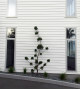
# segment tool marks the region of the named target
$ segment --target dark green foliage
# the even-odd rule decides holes
[[[28,72],[25,71],[27,71],[25,67],[23,70],[24,75],[25,74]]]
[[[25,60],[29,60],[28,57],[25,57]]]
[[[37,41],[41,41],[42,39],[43,38],[39,37],[38,36]]]
[[[30,63],[31,67],[33,64],[31,61]]]
[[[39,71],[39,70],[43,70],[45,66],[46,66],[49,61],[50,63],[50,59],[47,60],[45,64],[44,62],[39,60],[39,59],[42,54],[42,52],[45,52],[43,50],[47,50],[50,48],[46,47],[45,48],[45,49],[44,48],[44,46],[42,44],[42,36],[41,38],[39,34],[38,27],[36,26],[34,27],[35,33],[36,36],[37,34],[36,38],[37,36],[37,41],[38,43],[36,49],[34,49],[34,53],[35,52],[33,56],[33,58],[32,56],[30,60],[28,57],[26,57],[24,58],[28,61],[32,68],[31,71],[31,73],[35,73],[33,72],[36,71],[38,75]],[[44,75],[46,78],[47,74],[47,73],[45,73]],[[42,59],[43,59],[43,58],[42,57]],[[33,59],[34,59],[34,60],[33,61]]]
[[[78,78],[75,78],[75,82],[78,83],[80,83],[80,77],[76,77]]]
[[[46,66],[46,64],[45,62],[43,66]]]
[[[42,44],[38,44],[37,49],[43,50],[41,49],[43,49],[43,45]]]
[[[48,50],[50,48],[47,47],[44,49]]]
[[[37,49],[33,50],[36,52],[37,52]]]
[[[37,58],[35,61],[35,64],[39,63],[38,62]]]
[[[35,69],[39,68],[38,67],[37,64],[34,68]]]
[[[42,61],[39,61],[39,65],[43,63]]]
[[[11,66],[8,70],[9,73],[14,73],[14,68],[12,67]]]
[[[37,32],[36,30],[35,35],[38,35],[38,31]]]
[[[39,54],[42,55],[42,53]]]
[[[44,72],[44,76],[45,78],[48,77],[48,73],[46,72]]]
[[[40,69],[43,70],[43,66],[41,66]]]
[[[34,73],[34,69],[31,69],[31,73]]]
[[[34,54],[34,57],[37,57],[37,54]]]
[[[66,73],[65,75],[64,73],[60,75],[60,79],[62,80],[66,80]]]
[[[50,62],[50,59],[48,59],[47,62]]]
[[[37,30],[38,30],[37,26],[35,26],[34,29]]]
[[[35,57],[31,57],[32,61],[34,58]]]

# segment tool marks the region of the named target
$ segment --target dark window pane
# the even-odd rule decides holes
[[[14,67],[14,40],[7,40],[7,59],[6,68],[13,67]]]
[[[75,33],[75,29],[73,28],[67,28],[66,31],[66,38],[68,39],[72,39],[70,38],[74,39],[76,37]]]
[[[7,37],[10,38],[15,38],[15,28],[8,28],[7,31]]]
[[[67,69],[70,70],[75,70],[75,41],[67,41]]]

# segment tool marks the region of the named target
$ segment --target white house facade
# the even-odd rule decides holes
[[[59,73],[76,74],[80,74],[80,0],[0,0],[0,71],[4,71],[11,66],[13,66],[14,67],[16,72],[22,72],[25,67],[29,70],[28,71],[29,73],[31,68],[28,62],[25,59],[26,56],[30,57],[34,54],[34,50],[37,44],[36,39],[34,32],[34,26],[38,26],[40,33],[40,34],[43,39],[43,45],[49,47],[49,50],[44,53],[45,54],[40,57],[42,58],[44,62],[48,57],[50,59],[50,63],[48,63],[44,70],[45,71],[46,71],[49,73]],[[39,71],[42,72],[44,71]]]

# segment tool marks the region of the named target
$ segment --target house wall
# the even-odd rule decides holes
[[[16,43],[15,50],[15,70],[18,72],[22,72],[25,67],[29,70],[31,68],[27,62],[25,61],[24,57],[27,56],[30,58],[34,53],[34,49],[35,49],[37,44],[36,40],[36,36],[34,34],[34,26],[38,26],[40,33],[43,39],[43,45],[49,47],[49,50],[44,53],[44,57],[43,55],[40,60],[42,60],[46,61],[46,59],[50,58],[51,60],[51,62],[45,67],[44,71],[46,71],[49,73],[65,73],[63,72],[70,73],[80,73],[80,0],[76,0],[76,17],[72,18],[67,18],[66,15],[66,0],[17,0],[17,17],[13,18],[8,18],[7,15],[7,5],[8,1],[6,0],[0,0],[0,65],[1,71],[5,71],[6,67],[5,68],[6,60],[6,28],[9,27],[16,27],[16,40],[15,45]],[[66,27],[76,27],[76,32],[77,36],[76,41],[76,47],[77,47],[76,52],[77,58],[76,56],[77,68],[76,66],[77,70],[74,72],[68,72],[66,69],[66,32]],[[42,70],[41,72],[43,72]]]

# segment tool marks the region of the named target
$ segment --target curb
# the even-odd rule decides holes
[[[8,74],[0,73],[0,77],[7,78],[15,79],[26,80],[38,82],[47,83],[54,84],[67,87],[76,88],[80,89],[80,84],[71,83],[62,81],[55,80],[49,79],[39,78],[28,76],[16,75],[12,74]]]

